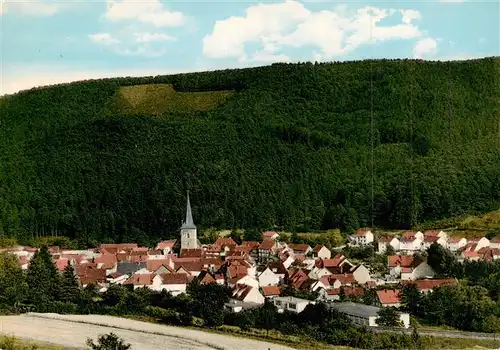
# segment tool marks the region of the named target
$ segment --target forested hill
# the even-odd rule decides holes
[[[31,90],[0,98],[0,234],[19,238],[55,234],[77,238],[84,242],[156,239],[176,236],[184,214],[186,189],[190,189],[195,222],[202,227],[250,227],[307,230],[338,227],[345,230],[373,224],[382,227],[404,228],[423,222],[467,213],[487,211],[500,208],[500,58],[488,58],[474,61],[440,62],[389,60],[318,64],[277,64],[258,68],[151,77],[96,80]]]

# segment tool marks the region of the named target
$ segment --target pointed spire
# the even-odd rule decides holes
[[[182,228],[196,228],[196,227],[193,220],[192,213],[189,196],[189,189],[187,192],[187,202],[186,217],[185,221],[182,226]]]

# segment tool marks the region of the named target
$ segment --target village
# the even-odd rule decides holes
[[[211,244],[199,244],[188,195],[186,217],[181,228],[180,253],[175,253],[176,240],[161,241],[154,247],[140,247],[137,243],[102,244],[98,247],[85,250],[65,250],[56,246],[48,247],[58,271],[63,272],[69,263],[73,266],[81,288],[94,284],[99,292],[104,292],[113,284],[128,286],[134,289],[145,287],[155,291],[168,291],[174,296],[187,292],[188,284],[196,278],[200,284],[216,283],[232,288],[232,298],[225,306],[228,311],[236,312],[261,306],[269,299],[277,307],[279,312],[302,312],[308,304],[322,301],[348,316],[354,324],[365,326],[377,326],[377,315],[382,307],[400,307],[400,286],[414,282],[419,292],[425,294],[440,286],[459,284],[454,278],[437,279],[434,271],[421,256],[433,243],[455,252],[459,260],[494,260],[500,258],[500,238],[489,239],[482,237],[471,239],[452,237],[442,230],[418,231],[407,231],[401,236],[375,236],[371,229],[362,229],[349,237],[347,245],[351,247],[363,247],[376,244],[377,254],[387,255],[387,274],[375,273],[369,264],[351,261],[342,252],[319,245],[312,247],[307,244],[284,243],[277,232],[269,231],[263,232],[261,241],[244,241],[238,244],[230,237],[219,237]],[[22,269],[26,270],[37,248],[22,246],[7,250],[16,256]],[[345,297],[362,295],[372,288],[374,292],[375,299],[372,305],[344,301]],[[286,287],[314,296],[315,300],[282,295]],[[399,312],[402,327],[410,328],[410,317],[407,313]]]

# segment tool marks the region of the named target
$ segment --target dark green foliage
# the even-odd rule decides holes
[[[401,325],[401,322],[399,318],[399,315],[395,308],[389,307],[383,307],[379,310],[378,314],[377,323],[380,326],[397,327]]]
[[[401,304],[404,310],[416,316],[421,309],[422,296],[417,287],[415,283],[410,283],[402,286],[401,291]]]
[[[252,228],[248,228],[250,229],[245,229],[243,239],[246,241],[255,241],[259,242],[262,241],[262,234],[258,229]]]
[[[377,291],[373,288],[365,288],[362,300],[363,298],[363,303],[367,305],[375,305],[375,303],[378,299],[376,292]]]
[[[115,334],[111,332],[110,334],[99,335],[97,344],[96,345],[92,339],[87,339],[87,345],[90,349],[95,350],[127,350],[131,348],[131,345],[126,343]]]
[[[427,262],[433,269],[437,274],[444,276],[452,276],[457,266],[457,262],[455,257],[452,252],[443,247],[440,244],[434,243],[430,245],[427,251]]]
[[[43,246],[40,250],[36,252],[30,261],[27,272],[28,296],[29,303],[37,304],[42,310],[49,302],[58,300],[60,293],[60,277],[51,255],[46,246]]]
[[[24,301],[28,288],[24,275],[16,259],[16,257],[10,254],[0,253],[0,306],[16,307],[20,303]]]
[[[245,228],[312,230],[334,228],[350,231],[366,225],[406,228],[420,222],[497,208],[500,203],[500,146],[498,137],[499,91],[497,57],[482,60],[453,62],[431,62],[404,60],[389,60],[319,64],[278,64],[266,67],[169,76],[97,80],[33,90],[3,98],[0,107],[0,232],[23,241],[36,237],[66,235],[84,246],[103,241],[131,241],[146,243],[176,234],[183,214],[186,188],[191,188],[194,217],[200,227]],[[210,111],[181,113],[157,116],[108,114],[108,106],[120,85],[153,84],[172,84],[177,91],[205,91],[229,89],[237,92],[225,106]],[[453,111],[451,124],[448,111]]]
[[[211,327],[219,326],[223,324],[224,318],[223,310],[224,304],[228,302],[231,291],[228,287],[216,284],[200,284],[196,279],[190,283],[188,291],[192,300],[192,310],[194,310],[195,316],[201,317],[204,321],[206,326]]]
[[[75,271],[72,265],[68,261],[68,264],[65,269],[60,279],[60,293],[61,301],[68,302],[75,302],[78,298],[80,291],[79,285]]]

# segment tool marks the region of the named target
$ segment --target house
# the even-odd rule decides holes
[[[495,249],[500,249],[500,237],[496,236],[498,237],[495,237],[491,238],[489,247]]]
[[[162,241],[157,244],[155,249],[157,250],[161,250],[165,256],[171,253],[172,252],[176,241],[174,240],[168,240],[166,241]]]
[[[315,259],[319,258],[322,259],[330,259],[331,257],[331,252],[329,249],[322,245],[316,245],[312,250],[312,257]]]
[[[356,281],[353,274],[348,273],[350,274],[344,273],[346,274],[333,274],[329,276],[328,277],[331,286],[334,286],[335,289],[339,282],[341,286],[348,286],[352,285]]]
[[[419,251],[424,249],[424,243],[423,238],[420,238],[420,236],[404,236],[399,240],[400,242],[400,250],[402,251],[406,251],[410,253],[412,253],[416,251]]]
[[[329,303],[328,306],[333,308],[347,316],[355,325],[369,327],[374,327],[378,326],[377,322],[379,309],[381,308],[373,306],[350,302],[342,302],[338,303]],[[403,325],[404,328],[410,328],[410,318],[408,313],[399,313],[399,319]]]
[[[442,247],[447,248],[448,247],[447,243],[447,239],[442,237],[434,236],[425,236],[424,238],[423,245],[423,249],[427,250],[430,246],[434,243],[441,245]]]
[[[406,239],[412,238],[414,237],[420,239],[422,242],[424,239],[424,234],[420,231],[407,231],[403,233],[402,238],[408,238]]]
[[[390,289],[392,290],[376,290],[377,298],[376,302],[379,306],[384,307],[400,307],[400,290],[394,290]]]
[[[124,282],[128,280],[129,276],[125,274],[122,274],[118,272],[116,272],[109,274],[107,277],[107,282],[110,284],[124,284]]]
[[[349,236],[349,238],[351,242],[351,244],[356,245],[364,245],[372,243],[374,240],[374,236],[370,229],[366,228],[364,228],[359,230],[353,235]]]
[[[462,251],[458,258],[458,261],[461,262],[466,261],[464,260],[471,261],[476,261],[480,260],[480,256],[478,252],[478,251],[473,250],[471,251]]]
[[[371,280],[370,273],[368,268],[362,264],[358,264],[358,265],[354,267],[350,270],[350,274],[352,274],[354,278],[357,283],[362,285]]]
[[[466,246],[466,247],[470,245],[474,248],[469,250],[479,251],[482,248],[491,246],[490,245],[490,240],[485,237],[474,237],[470,239],[469,239],[468,243]]]
[[[292,252],[296,255],[304,255],[304,256],[311,252],[312,252],[312,248],[307,244],[288,244],[288,247],[294,251]]]
[[[235,278],[234,281],[231,281],[231,284],[236,285],[248,285],[258,289],[259,287],[259,282],[255,279],[247,275],[243,275],[245,276],[238,276],[238,278]]]
[[[316,267],[323,267],[329,270],[332,274],[336,274],[343,273],[350,271],[354,265],[350,262],[348,260],[344,255],[339,253],[332,259],[316,259]]]
[[[186,293],[187,286],[191,280],[191,277],[185,274],[173,273],[168,273],[158,276],[162,278],[161,279],[161,283],[160,290],[165,290],[169,292],[174,296],[184,293]]]
[[[139,273],[131,276],[128,280],[123,283],[125,285],[132,285],[134,289],[146,287],[153,290],[157,291],[161,290],[162,281],[161,277],[152,273]]]
[[[327,289],[328,282],[326,286],[321,280],[317,280],[309,279],[300,285],[300,290],[307,292],[315,292],[321,289],[327,290],[325,289]]]
[[[262,289],[262,293],[265,298],[269,298],[270,299],[276,297],[278,297],[280,294],[280,287],[278,286],[265,286],[260,289]]]
[[[498,248],[484,247],[477,252],[481,260],[487,261],[491,261],[496,260],[500,258],[500,249]]]
[[[389,272],[391,276],[396,277],[401,277],[402,280],[411,280],[434,276],[434,272],[430,266],[425,262],[411,255],[394,255],[388,257],[388,262]]]
[[[101,256],[94,258],[94,262],[96,263],[98,268],[101,268],[106,270],[106,274],[108,275],[112,273],[117,272],[117,264],[118,264],[117,260],[116,255],[112,254],[102,254]]]
[[[323,267],[320,267],[314,266],[308,275],[308,277],[314,280],[319,280],[323,277],[332,275],[332,273],[327,269]]]
[[[385,253],[389,244],[394,250],[395,251],[399,251],[400,249],[400,243],[398,238],[394,236],[380,236],[378,240],[378,253],[381,254]]]
[[[281,261],[282,261],[283,266],[287,269],[295,262],[295,258],[291,255],[286,254]]]
[[[423,233],[424,239],[427,237],[436,237],[444,239],[446,242],[448,239],[449,238],[447,233],[441,230],[425,230]]]
[[[315,302],[308,300],[294,297],[290,296],[284,297],[277,297],[273,298],[273,303],[277,308],[280,313],[287,311],[298,313],[302,312],[306,307],[307,305],[311,304],[315,304]]]
[[[270,259],[274,254],[274,250],[276,246],[276,242],[271,239],[267,238],[263,240],[263,242],[259,245],[258,250],[258,257],[259,261],[266,261]]]
[[[468,241],[463,237],[450,237],[448,240],[447,245],[449,250],[454,251],[458,251],[464,247],[466,246]]]
[[[258,276],[259,287],[278,285],[282,281],[281,277],[268,266]]]
[[[263,232],[262,237],[263,235],[263,239],[268,239],[277,240],[279,238],[279,234],[277,232],[271,231],[265,231],[267,232]]]
[[[237,284],[233,289],[232,298],[243,302],[250,303],[260,304],[264,304],[265,300],[264,296],[262,294],[257,287],[255,287],[248,285]]]

